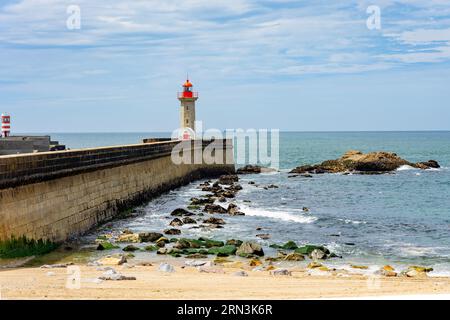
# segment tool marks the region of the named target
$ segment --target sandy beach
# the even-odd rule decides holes
[[[197,268],[176,266],[173,273],[158,272],[158,263],[151,266],[114,266],[115,270],[123,275],[137,278],[130,281],[98,281],[97,279],[104,274],[104,270],[83,265],[78,266],[81,275],[78,289],[76,282],[68,282],[68,271],[74,269],[58,268],[53,269],[33,268],[22,268],[0,271],[1,299],[8,299],[199,299],[308,299],[395,296],[450,294],[450,278],[412,278],[400,277],[390,278],[386,277],[372,278],[362,275],[352,275],[332,274],[317,276],[308,275],[307,270],[293,270],[292,276],[275,276],[266,271],[247,271],[248,277],[242,277],[234,274],[242,269],[230,268],[212,267],[207,270],[220,273],[200,272]]]

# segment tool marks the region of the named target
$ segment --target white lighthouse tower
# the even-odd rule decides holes
[[[195,119],[196,121],[195,112],[195,104],[198,98],[198,93],[193,91],[193,86],[191,82],[187,79],[183,86],[183,92],[178,93],[178,98],[181,103],[180,118],[180,128],[183,132],[183,140],[191,139],[195,138]]]

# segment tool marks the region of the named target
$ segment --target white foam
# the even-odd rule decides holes
[[[356,224],[356,225],[360,224],[364,224],[368,223],[366,221],[362,221],[347,219],[336,219],[338,220],[346,223],[347,224]]]
[[[400,166],[397,170],[398,171],[416,170],[417,170],[417,169],[409,165],[404,165]]]
[[[248,216],[257,216],[269,218],[278,220],[294,222],[299,223],[312,223],[318,219],[312,216],[306,216],[298,214],[298,215],[291,214],[290,212],[284,211],[273,211],[265,209],[256,208],[252,208],[244,206],[241,206],[241,210]]]

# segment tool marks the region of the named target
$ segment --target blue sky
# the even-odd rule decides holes
[[[315,1],[287,0],[133,0],[1,0],[0,5],[0,110],[12,114],[12,130],[18,132],[64,132],[171,131],[178,126],[179,108],[176,94],[188,72],[199,96],[197,116],[207,128],[274,128],[299,131],[350,130],[450,130],[450,0]],[[66,27],[67,7],[74,4],[81,8],[81,30],[70,30]],[[371,4],[381,8],[381,30],[369,30],[365,24],[369,16],[366,11]]]

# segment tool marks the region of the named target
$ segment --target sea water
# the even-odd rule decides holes
[[[280,132],[280,170],[274,173],[241,176],[240,184],[244,187],[233,200],[247,215],[234,217],[223,217],[227,223],[224,228],[210,231],[182,226],[183,237],[194,237],[205,236],[223,240],[233,238],[258,241],[266,247],[274,243],[281,244],[291,239],[299,244],[322,244],[343,258],[330,260],[328,264],[344,267],[354,263],[375,266],[390,264],[400,269],[413,264],[432,266],[436,270],[430,275],[450,275],[450,132]],[[365,152],[382,150],[393,152],[412,162],[434,159],[441,163],[442,169],[419,170],[404,166],[393,174],[371,175],[353,175],[331,174],[315,175],[311,178],[299,177],[289,177],[289,171],[296,166],[317,163],[330,159],[334,159],[351,149]],[[167,228],[170,221],[169,213],[175,208],[186,207],[190,198],[204,194],[198,188],[199,181],[172,191],[138,208],[140,215],[134,218],[118,221],[113,224],[113,229],[129,228],[135,231],[160,231]],[[162,133],[88,133],[84,134],[52,134],[52,138],[71,148],[78,148],[138,143],[144,137],[161,137],[170,135]],[[268,233],[272,237],[268,240],[261,240],[255,236],[260,233]],[[275,183],[279,188],[265,190],[263,187]],[[303,207],[309,207],[309,212],[303,211]],[[253,180],[257,186],[249,184]]]

